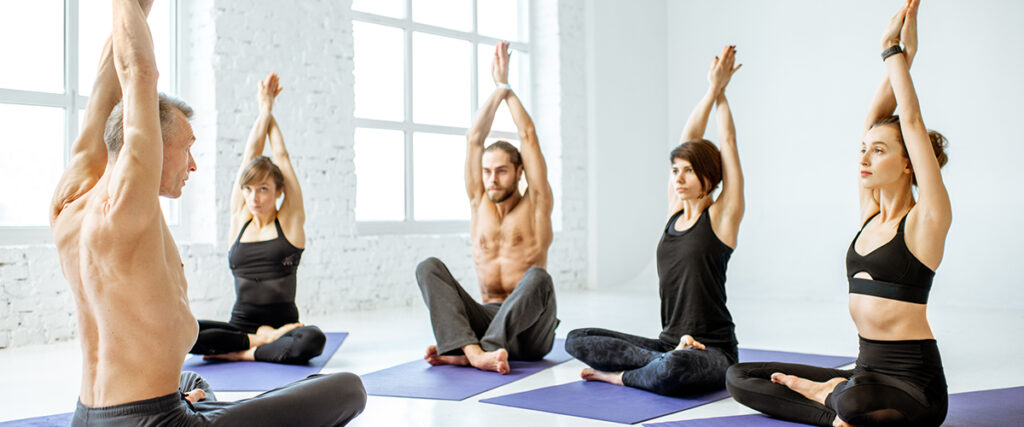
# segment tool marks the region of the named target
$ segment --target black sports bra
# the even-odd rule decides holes
[[[901,219],[896,235],[888,242],[864,256],[856,253],[855,244],[864,228],[877,214],[866,221],[849,247],[846,259],[847,272],[849,283],[849,293],[863,294],[913,303],[926,304],[935,273],[921,262],[911,253],[906,245],[904,234],[906,215]],[[867,279],[853,277],[860,272],[867,272],[873,279]]]

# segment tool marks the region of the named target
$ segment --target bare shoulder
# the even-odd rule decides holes
[[[732,249],[736,249],[738,242],[738,233],[741,217],[737,217],[724,209],[717,201],[707,208],[707,212],[711,224],[712,230],[716,236],[720,240]]]

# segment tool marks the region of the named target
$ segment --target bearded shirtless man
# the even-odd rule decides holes
[[[539,360],[552,349],[557,323],[554,291],[551,278],[545,270],[548,249],[552,241],[551,215],[553,200],[545,163],[532,121],[520,101],[507,85],[510,54],[507,41],[496,46],[491,73],[497,87],[479,111],[468,134],[465,180],[472,211],[470,236],[483,304],[477,303],[457,282],[443,263],[436,258],[428,258],[416,268],[417,281],[429,311],[437,345],[429,347],[425,358],[431,364],[470,365],[478,369],[508,374],[510,360]],[[503,101],[507,104],[517,127],[522,150],[505,141],[498,141],[485,148],[484,142],[489,133],[497,109]],[[517,184],[525,171],[528,188],[521,195]]]
[[[157,93],[157,72],[151,36],[146,19],[153,0],[114,0],[113,5],[113,34],[106,42],[80,135],[73,146],[71,160],[57,187],[51,207],[50,220],[63,272],[74,294],[83,356],[83,370],[80,397],[71,425],[343,425],[360,413],[365,405],[365,392],[357,376],[347,373],[311,377],[249,399],[236,402],[217,402],[207,383],[193,372],[181,372],[185,355],[197,337],[198,324],[190,311],[185,274],[178,250],[162,214],[158,196],[178,198],[190,173],[197,170],[190,149],[196,138],[188,122],[193,110],[182,102]]]

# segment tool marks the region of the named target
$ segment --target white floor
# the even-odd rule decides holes
[[[951,393],[1024,385],[1024,343],[1021,339],[1024,328],[1024,311],[1001,309],[969,309],[932,306],[929,314],[940,346]],[[460,402],[370,396],[366,410],[352,425],[359,426],[593,426],[617,424],[481,403],[480,399],[575,381],[584,364],[574,360]],[[740,346],[856,356],[857,336],[843,303],[803,303],[796,305],[784,302],[733,298],[729,305],[735,319]],[[80,379],[80,356],[77,342],[52,345],[0,350],[0,421],[73,411]],[[327,331],[349,331],[350,335],[323,372],[349,371],[363,374],[421,357],[433,339],[425,309],[418,307],[346,314],[329,317],[302,319]],[[603,327],[653,337],[659,332],[659,308],[655,287],[646,289],[593,292],[561,292],[558,297],[561,324],[556,334],[563,338],[570,330],[581,327]],[[653,420],[666,421],[744,414],[752,411],[728,399]],[[235,400],[257,394],[220,392],[220,400]]]

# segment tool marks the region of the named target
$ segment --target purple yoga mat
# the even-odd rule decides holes
[[[728,391],[724,390],[688,397],[669,397],[634,388],[613,385],[601,382],[580,381],[482,400],[482,402],[626,424],[633,424],[709,403],[729,397]],[[775,361],[830,367],[839,367],[853,362],[855,358],[762,350],[739,349],[740,362]]]
[[[215,392],[224,391],[265,391],[285,385],[319,372],[338,349],[349,333],[326,333],[326,342],[322,354],[312,359],[305,365],[292,365],[252,361],[229,362],[212,360],[203,360],[201,356],[191,356],[185,362],[182,370],[195,372],[202,376],[211,386]]]
[[[543,360],[530,362],[520,361],[510,361],[511,372],[505,375],[483,371],[470,367],[444,365],[440,366],[432,366],[423,360],[417,360],[360,376],[368,395],[460,401],[472,396],[515,381],[573,358],[564,351],[564,339],[556,339],[552,350]]]
[[[961,393],[949,395],[949,407],[946,419],[942,425],[950,427],[988,427],[1020,425],[1024,419],[1024,387],[998,389]],[[645,424],[644,427],[730,427],[734,426],[775,427],[804,426],[802,424],[784,421],[758,414]]]
[[[5,427],[66,427],[70,425],[73,414],[71,413],[61,413],[47,416],[1,422],[0,421],[0,426]]]

